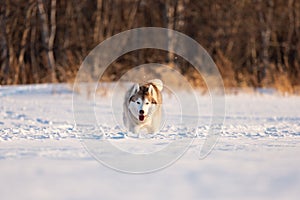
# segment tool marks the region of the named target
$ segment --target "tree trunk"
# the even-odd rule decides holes
[[[35,5],[35,1],[33,0],[31,0],[29,3],[29,7],[26,12],[25,23],[25,29],[22,35],[20,53],[18,59],[18,63],[21,69],[21,72],[17,74],[16,75],[16,82],[19,82],[19,77],[21,74],[21,78],[20,82],[23,84],[27,83],[27,78],[25,66],[24,59],[24,55],[26,50],[26,46],[27,40],[29,34],[30,28],[30,21],[31,15]]]
[[[50,25],[51,29],[49,31],[49,24],[47,14],[45,11],[45,6],[44,8],[43,0],[38,0],[38,6],[39,14],[41,22],[42,34],[43,45],[46,47],[47,55],[47,64],[51,74],[50,75],[50,81],[54,83],[55,81],[56,83],[55,64],[55,60],[53,50],[54,41],[55,37],[56,29],[56,0],[51,0],[51,6],[50,21]]]
[[[261,51],[262,51],[261,55],[262,65],[258,67],[257,73],[258,87],[262,87],[261,83],[265,76],[266,76],[266,72],[269,67],[270,63],[269,62],[269,49],[270,45],[271,31],[272,31],[271,26],[273,14],[273,8],[274,4],[273,0],[268,0],[267,4],[267,8],[265,10],[262,6],[263,2],[259,1],[260,5],[258,16],[259,14],[259,20],[261,27],[261,33],[260,31],[262,43],[262,47]]]
[[[103,4],[102,0],[97,0],[97,4],[96,17],[94,29],[94,36],[93,34],[94,43],[98,43],[103,40],[103,36],[102,32],[99,31],[104,28],[101,26],[102,20],[102,14],[103,16],[102,9],[102,2]]]

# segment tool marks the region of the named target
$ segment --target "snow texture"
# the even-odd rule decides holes
[[[112,101],[110,92],[113,85],[99,91],[95,107],[100,128],[104,130],[105,134],[82,133],[74,125],[72,106],[72,87],[65,84],[46,85],[10,86],[0,86],[0,198],[8,200],[31,199],[86,199],[200,199],[298,199],[300,195],[300,155],[300,96],[282,96],[273,92],[269,93],[261,91],[253,94],[240,93],[226,96],[226,115],[223,130],[213,150],[205,159],[198,160],[199,151],[208,133],[211,113],[211,100],[209,95],[197,93],[199,101],[199,116],[188,116],[192,125],[196,119],[200,122],[196,128],[190,131],[180,130],[176,127],[176,121],[180,113],[176,99],[164,92],[164,99],[165,115],[169,121],[159,134],[153,134],[138,136],[124,132],[121,125],[115,125],[122,113],[121,106],[111,111],[111,105],[117,103]],[[104,166],[95,160],[86,150],[80,139],[99,140],[108,140],[121,149],[139,153],[158,151],[173,141],[191,137],[195,138],[193,143],[183,157],[169,167],[154,173],[139,175],[134,175],[117,172]],[[179,93],[177,95],[186,95],[186,102],[182,102],[181,109],[194,109],[189,107],[189,94]],[[109,117],[113,113],[116,119]]]

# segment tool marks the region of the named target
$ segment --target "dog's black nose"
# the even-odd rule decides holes
[[[141,110],[138,112],[142,115],[145,113],[143,112],[145,111]]]

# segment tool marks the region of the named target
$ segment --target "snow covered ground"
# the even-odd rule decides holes
[[[263,93],[230,95],[226,95],[226,115],[224,127],[219,139],[212,152],[204,159],[198,159],[200,148],[206,137],[209,120],[208,114],[211,109],[209,95],[199,95],[200,123],[196,128],[198,132],[195,140],[183,157],[169,167],[153,173],[138,175],[127,174],[118,172],[104,166],[95,160],[86,150],[80,141],[79,136],[85,136],[94,141],[108,140],[120,148],[130,148],[125,150],[141,152],[155,151],[164,147],[172,141],[193,136],[192,133],[178,134],[174,126],[166,126],[162,135],[154,135],[141,139],[120,134],[120,127],[116,127],[109,116],[111,102],[109,98],[101,97],[102,101],[96,105],[96,112],[100,113],[97,120],[107,120],[103,127],[107,133],[105,137],[97,135],[85,135],[75,128],[72,107],[72,87],[67,85],[55,85],[5,86],[0,86],[0,199],[10,200],[17,199],[71,199],[198,199],[300,199],[300,97],[294,96],[281,96],[274,93]],[[177,108],[171,105],[173,101],[165,94],[165,112],[171,121],[176,121]],[[114,112],[117,116],[122,112],[118,109]],[[195,116],[191,116],[191,121],[195,120]]]

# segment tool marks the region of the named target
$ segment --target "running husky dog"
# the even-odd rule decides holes
[[[123,107],[123,121],[125,126],[130,132],[137,133],[142,129],[145,128],[148,133],[154,133],[159,131],[161,123],[161,115],[162,97],[161,92],[163,88],[163,84],[161,80],[157,79],[153,79],[155,80],[151,80],[144,84],[140,84],[136,83],[126,93],[124,102]]]

